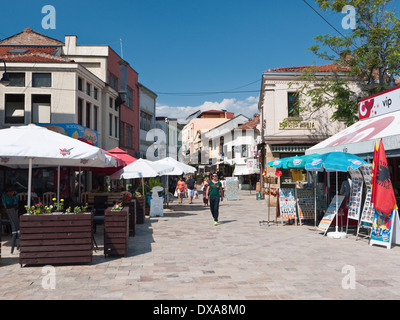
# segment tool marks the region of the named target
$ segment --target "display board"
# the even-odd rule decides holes
[[[389,216],[387,216],[375,209],[375,213],[373,222],[372,227],[370,244],[371,246],[375,244],[377,245],[386,246],[390,250],[392,243],[400,244],[400,222],[397,209],[393,210]]]
[[[335,216],[337,211],[339,211],[339,207],[340,208],[345,197],[344,196],[338,195],[333,198],[327,210],[318,227],[318,230],[323,232],[326,233],[330,226]],[[337,201],[337,208],[336,205],[336,199]]]
[[[354,170],[350,168],[349,167],[349,171],[348,171],[350,175],[352,180],[352,184],[351,191],[349,199],[348,216],[349,219],[357,220],[357,222],[360,218],[360,214],[362,201],[363,179],[362,173],[357,169],[358,170]]]
[[[372,190],[371,186],[372,168],[372,164],[368,164],[364,165],[360,168],[362,172],[364,178],[364,182],[366,187],[366,194],[364,203],[364,207],[362,212],[360,221],[372,224],[374,219],[375,214],[375,210],[371,201],[371,190]]]
[[[279,206],[281,219],[286,220],[292,219],[296,219],[296,206],[295,189],[291,188],[281,188],[283,189],[279,189]]]
[[[225,191],[224,189],[226,199],[230,201],[231,200],[239,200],[239,182],[237,178],[231,177],[227,177],[225,183]]]
[[[297,206],[299,219],[301,220],[306,219],[314,219],[315,215],[315,209],[314,190],[310,189],[296,189]]]

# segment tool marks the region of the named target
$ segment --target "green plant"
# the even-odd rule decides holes
[[[124,208],[123,207],[122,203],[117,203],[112,207],[111,211],[120,211]]]
[[[82,211],[81,207],[80,206],[76,206],[74,209],[74,213],[77,214],[81,213]]]

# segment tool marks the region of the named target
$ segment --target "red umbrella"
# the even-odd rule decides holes
[[[119,148],[115,148],[107,151],[107,152],[120,158],[128,165],[136,161],[137,159],[130,155],[125,151]]]

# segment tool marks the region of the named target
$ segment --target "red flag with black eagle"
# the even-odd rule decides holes
[[[374,157],[373,162],[372,186],[372,190],[371,201],[376,209],[388,216],[396,205],[396,199],[394,193],[392,184],[387,160],[382,140],[382,138],[380,142],[378,149],[377,147],[377,143],[375,143]]]

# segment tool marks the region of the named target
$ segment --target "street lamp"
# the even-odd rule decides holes
[[[4,71],[2,78],[0,79],[0,83],[5,86],[8,86],[10,84],[10,80],[6,69],[6,64],[5,60],[1,59],[0,58],[0,62],[3,62],[4,64],[4,69],[5,73]]]

